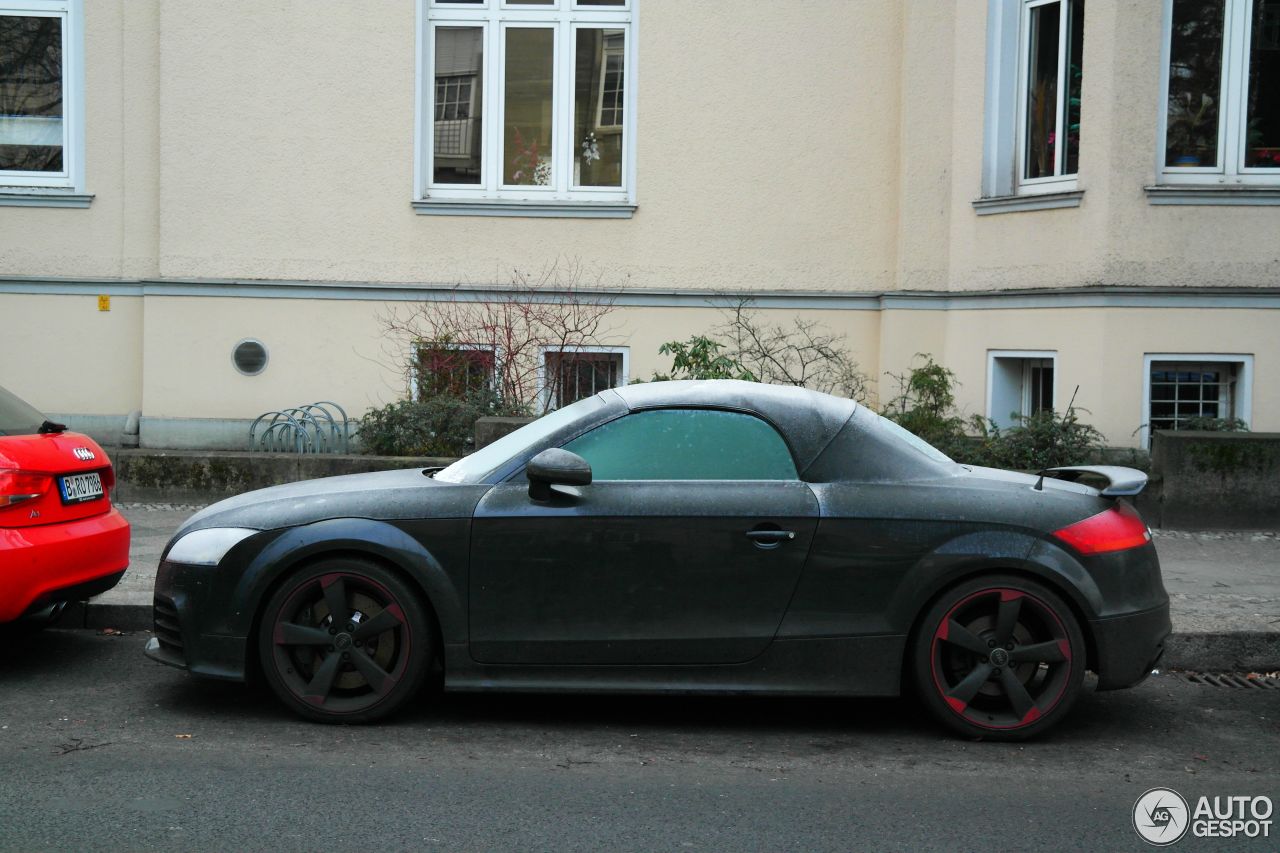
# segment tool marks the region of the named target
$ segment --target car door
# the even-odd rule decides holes
[[[476,508],[472,534],[469,592],[471,655],[481,662],[539,664],[713,664],[745,661],[761,653],[773,639],[800,576],[817,523],[819,505],[808,485],[800,480],[787,444],[772,425],[750,414],[709,409],[660,409],[635,412],[605,424],[563,445],[592,464],[593,482],[544,503],[531,500],[523,472],[491,490]]]

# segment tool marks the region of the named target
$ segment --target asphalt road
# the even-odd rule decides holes
[[[1199,687],[1162,675],[1133,690],[1087,696],[1051,738],[1023,746],[967,742],[941,732],[905,701],[538,697],[479,695],[437,697],[401,719],[375,727],[329,727],[301,722],[255,688],[195,680],[142,658],[145,636],[57,630],[25,639],[4,639],[0,679],[0,849],[145,850],[778,850],[1146,850],[1130,824],[1134,802],[1148,787],[1169,786],[1187,797],[1264,794],[1280,801],[1280,692]],[[1183,839],[1173,850],[1275,850],[1276,831],[1269,840]]]

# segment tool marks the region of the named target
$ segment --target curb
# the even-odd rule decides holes
[[[98,630],[109,628],[125,631],[150,630],[153,626],[152,603],[116,603],[89,601],[70,602],[56,623],[56,627],[75,629],[93,629]]]
[[[1161,669],[1178,669],[1204,671],[1270,672],[1280,669],[1280,633],[1239,631],[1214,633],[1173,633],[1166,642],[1165,653],[1159,665]]]
[[[1164,654],[1159,664],[1159,668],[1215,672],[1222,671],[1268,672],[1280,670],[1280,632],[1237,632],[1173,633],[1166,641]],[[151,603],[115,603],[90,601],[70,603],[58,623],[58,627],[102,630],[106,628],[128,631],[150,630],[153,626]]]

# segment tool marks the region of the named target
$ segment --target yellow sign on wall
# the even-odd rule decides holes
[[[98,310],[104,312],[111,310],[111,297],[107,294],[101,294],[97,296]]]

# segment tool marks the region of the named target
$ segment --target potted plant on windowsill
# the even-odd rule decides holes
[[[1199,102],[1195,103],[1194,93],[1184,91],[1170,101],[1166,139],[1167,165],[1174,167],[1197,167],[1202,165],[1202,155],[1208,147],[1203,140],[1207,133],[1216,134],[1216,127],[1208,126],[1208,117],[1214,106],[1214,100],[1207,94],[1199,93]],[[1213,119],[1216,125],[1216,112]]]

